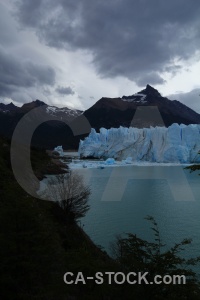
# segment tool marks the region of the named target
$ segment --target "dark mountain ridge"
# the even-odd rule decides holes
[[[121,98],[107,98],[103,97],[87,110],[84,113],[91,125],[93,127],[97,130],[102,127],[106,128],[123,126],[127,127],[131,126],[137,109],[144,112],[135,124],[135,126],[140,128],[159,125],[160,126],[169,126],[174,123],[183,124],[200,124],[200,115],[185,105],[180,102],[176,100],[170,100],[166,97],[162,97],[160,93],[155,89],[149,85],[147,85],[146,88],[137,93],[130,96],[124,96]],[[155,110],[157,107],[157,113],[159,113],[161,122],[157,124],[153,119]],[[149,115],[153,115],[151,119],[149,119]],[[157,114],[155,114],[156,119]]]
[[[89,121],[90,125],[98,131],[101,127],[108,128],[114,127],[117,128],[120,126],[129,127],[131,126],[140,128],[154,126],[169,126],[174,123],[182,124],[200,124],[200,115],[187,106],[176,100],[170,100],[162,95],[155,89],[148,84],[146,88],[130,96],[126,96],[115,98],[111,98],[103,97],[92,106],[84,112],[67,108],[59,108],[54,106],[50,106],[43,102],[38,100],[25,104],[20,108],[11,103],[7,105],[0,103],[0,134],[5,136],[11,138],[14,129],[21,118],[28,112],[37,107],[41,107],[40,114],[46,118],[51,117],[52,121],[48,121],[39,126],[34,133],[32,140],[32,144],[37,147],[52,148],[59,144],[68,149],[77,149],[81,137],[84,138],[86,134],[74,137],[71,128],[62,122],[65,120],[68,122],[73,122],[77,128],[81,126],[81,120],[84,116]]]
[[[0,111],[5,113],[8,112],[16,111],[20,108],[16,106],[11,102],[12,103],[6,104],[0,103]]]

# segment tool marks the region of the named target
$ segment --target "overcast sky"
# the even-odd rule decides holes
[[[147,83],[155,87],[165,96],[170,95],[170,99],[177,99],[194,109],[200,113],[200,0],[194,0],[93,0],[0,0],[0,102],[8,103],[12,101],[17,105],[37,99],[42,100],[49,104],[82,109],[87,109],[103,96],[114,97],[133,94],[144,88]]]

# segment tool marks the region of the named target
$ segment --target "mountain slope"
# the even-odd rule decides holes
[[[7,104],[0,103],[0,112],[9,113],[7,112],[11,112],[16,111],[20,108],[16,106],[11,102],[12,103],[5,105]]]
[[[32,140],[32,145],[39,147],[48,148],[52,148],[61,143],[65,148],[72,148],[77,147],[79,141],[77,138],[73,139],[73,135],[70,128],[63,121],[69,123],[82,114],[82,111],[78,110],[73,110],[66,107],[62,108],[58,108],[54,106],[50,106],[40,100],[36,100],[29,103],[25,103],[21,108],[14,106],[17,109],[13,109],[13,104],[6,105],[2,103],[0,105],[0,134],[6,137],[11,138],[14,130],[16,126],[22,117],[36,107],[41,109],[32,114],[30,121],[32,122],[39,117],[39,113],[42,119],[46,120],[50,119],[52,121],[47,121],[40,125],[35,131]]]
[[[134,127],[142,128],[159,125],[168,127],[174,123],[189,125],[188,124],[200,124],[200,115],[185,105],[176,100],[173,101],[161,96],[161,94],[155,89],[148,84],[145,89],[131,96],[124,96],[121,98],[102,98],[90,108],[84,112],[84,114],[90,122],[91,126],[98,130],[102,127],[108,128],[121,126],[128,127],[132,125],[132,120],[134,123]],[[141,112],[141,115],[134,115],[138,107]],[[157,114],[161,114],[158,121]]]

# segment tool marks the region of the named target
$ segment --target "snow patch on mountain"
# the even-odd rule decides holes
[[[60,113],[64,113],[75,117],[76,116],[80,115],[82,112],[78,110],[76,110],[70,109],[66,107],[64,108],[60,108],[53,106],[47,106],[46,111],[48,114],[53,115]]]
[[[144,99],[146,99],[147,95],[141,93],[137,93],[135,94],[134,94],[130,97],[123,96],[122,99],[123,101],[130,102],[142,103],[141,104],[148,102]],[[138,99],[139,98],[141,99]]]
[[[179,125],[175,123],[168,127],[154,127],[141,129],[132,127],[128,128],[123,127],[107,129],[101,128],[99,134],[92,128],[90,135],[80,142],[79,147],[79,153],[80,157],[87,157],[92,156],[98,158],[114,158],[118,160],[122,160],[128,157],[135,161],[143,161],[163,163],[185,163],[200,162],[200,156],[198,153],[200,149],[200,125],[192,124],[187,126],[183,124]]]

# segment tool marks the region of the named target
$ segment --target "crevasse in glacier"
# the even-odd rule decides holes
[[[189,163],[194,162],[200,162],[200,156],[198,153],[200,150],[200,125],[193,124],[189,125],[179,124],[174,123],[169,127],[155,127],[139,129],[134,127],[126,128],[124,127],[107,129],[101,128],[98,134],[95,129],[91,129],[91,134],[82,141],[80,141],[79,148],[79,153],[81,157],[86,157],[91,156],[99,158],[114,158],[120,160],[125,159],[128,157],[135,161],[164,162],[164,163],[173,162]]]

